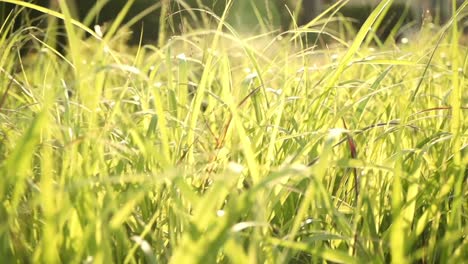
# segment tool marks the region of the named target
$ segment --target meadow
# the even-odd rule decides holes
[[[124,43],[128,35],[119,15],[103,34],[99,27],[91,29],[72,19],[66,11],[59,13],[26,3],[19,4],[64,19],[68,40],[67,53],[61,54],[49,43],[24,31],[6,34],[9,25],[0,25],[0,258],[3,263],[411,263],[466,263],[468,259],[468,123],[465,119],[468,107],[468,49],[457,21],[467,14],[467,2],[457,9],[451,20],[440,26],[425,20],[415,33],[398,40],[379,41],[375,34],[391,1],[381,1],[361,28],[350,38],[341,31],[351,27],[345,22],[336,22],[338,10],[347,1],[339,1],[308,24],[282,32],[276,30],[247,35],[239,33],[225,22],[229,8],[220,17],[204,10],[203,15],[214,27],[197,28],[175,36],[162,36],[158,44],[129,47]],[[18,44],[27,42],[37,49],[26,56],[19,56]],[[325,36],[331,43],[323,43],[316,35]],[[44,34],[54,34],[51,27]]]

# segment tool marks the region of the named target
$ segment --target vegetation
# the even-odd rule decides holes
[[[438,27],[426,20],[419,31],[404,37],[403,43],[377,41],[374,34],[392,1],[381,1],[350,42],[340,34],[349,24],[341,20],[338,27],[329,27],[346,1],[339,1],[308,24],[282,33],[275,31],[244,37],[225,22],[232,0],[220,17],[204,10],[201,17],[215,22],[215,28],[194,29],[180,35],[160,40],[161,46],[142,45],[133,48],[125,45],[124,7],[103,36],[99,27],[93,30],[71,19],[66,6],[60,14],[24,2],[10,1],[64,19],[68,38],[67,54],[62,55],[47,42],[33,34],[9,30],[10,24],[1,24],[0,51],[0,257],[6,263],[313,263],[462,263],[468,259],[467,188],[468,141],[465,117],[468,103],[466,75],[468,71],[468,48],[460,41],[462,33],[456,22],[466,15],[466,1],[445,26]],[[310,38],[310,33],[328,36],[334,42],[317,49],[318,38]],[[28,42],[38,51],[19,57],[18,45]],[[55,31],[50,27],[41,32],[47,37]],[[84,32],[92,36],[84,40]]]

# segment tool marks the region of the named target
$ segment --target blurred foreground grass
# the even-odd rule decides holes
[[[467,216],[467,123],[464,118],[468,104],[467,83],[467,47],[457,43],[461,32],[450,23],[442,28],[423,29],[405,44],[373,47],[368,33],[372,25],[388,7],[383,0],[351,42],[340,39],[326,49],[317,49],[303,31],[327,32],[319,22],[278,35],[269,33],[247,38],[239,35],[221,22],[217,30],[199,30],[171,38],[162,47],[146,46],[130,49],[122,45],[117,34],[107,38],[82,40],[70,36],[70,51],[65,58],[35,39],[41,49],[28,57],[19,58],[14,46],[22,35],[2,36],[0,62],[0,198],[0,255],[5,263],[156,263],[160,262],[185,263],[383,263],[387,262],[462,263],[468,259]]]

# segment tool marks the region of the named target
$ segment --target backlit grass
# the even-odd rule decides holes
[[[464,117],[468,106],[467,81],[468,48],[458,42],[462,32],[452,22],[466,14],[466,3],[446,26],[423,29],[408,38],[408,43],[377,46],[373,40],[372,26],[387,9],[390,1],[382,1],[352,41],[341,39],[336,31],[326,25],[336,6],[306,26],[285,33],[271,32],[245,37],[224,23],[226,14],[220,17],[207,13],[218,25],[212,29],[194,30],[160,42],[160,46],[126,47],[117,21],[110,35],[100,38],[98,32],[86,40],[81,36],[86,27],[69,19],[70,15],[51,14],[64,17],[70,37],[69,53],[61,55],[41,39],[19,32],[7,35],[3,29],[0,36],[0,254],[4,263],[316,263],[320,262],[339,263],[462,263],[468,259],[467,197],[468,127]],[[30,39],[38,50],[20,58],[16,45]],[[308,31],[330,36],[336,40],[327,46],[318,47]]]

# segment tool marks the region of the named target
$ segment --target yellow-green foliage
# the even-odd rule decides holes
[[[0,32],[0,183],[0,256],[3,263],[389,263],[463,263],[467,258],[467,178],[468,148],[467,95],[468,47],[458,43],[461,31],[452,23],[425,31],[405,44],[385,43],[378,47],[373,44],[372,28],[389,7],[390,1],[381,1],[353,39],[341,39],[322,24],[314,24],[285,33],[269,32],[246,37],[223,24],[187,32],[165,40],[159,48],[154,45],[126,47],[119,40],[120,24],[114,21],[115,34],[102,37],[66,15],[50,13],[67,21],[72,36],[67,54],[57,53],[39,39],[30,39],[40,49],[26,57],[19,56],[14,44],[26,36]],[[310,31],[330,36],[335,42],[320,50],[304,35]],[[337,10],[333,7],[317,19],[325,21]],[[468,3],[464,3],[454,17],[461,17]],[[87,30],[93,37],[84,41],[81,33]],[[230,15],[226,10],[219,18],[223,22]]]

